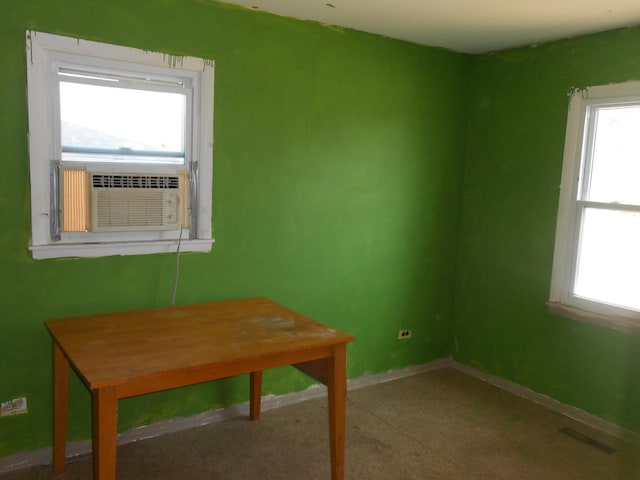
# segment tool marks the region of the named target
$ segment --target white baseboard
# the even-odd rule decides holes
[[[636,442],[640,442],[640,434],[627,430],[620,426],[576,407],[566,404],[547,396],[534,391],[528,388],[500,377],[494,376],[455,361],[451,359],[450,366],[461,372],[504,390],[512,394],[523,398],[590,427],[615,437],[627,439]]]
[[[178,417],[131,429],[119,434],[117,441],[119,445],[130,443],[221,421],[250,415],[248,402],[220,409],[211,410],[200,414],[188,417]],[[347,386],[348,390],[361,388],[406,377],[449,366],[451,361],[445,357],[426,364],[412,366],[402,369],[379,374],[365,375],[349,381]],[[46,447],[38,450],[23,452],[7,457],[0,457],[0,474],[37,465],[51,465],[52,447]],[[267,395],[262,397],[261,408],[263,412],[312,399],[326,396],[326,386],[316,384],[303,391],[280,395]],[[67,443],[66,454],[69,461],[81,456],[90,454],[92,449],[91,439]]]
[[[348,381],[347,390],[358,389],[415,375],[443,368],[452,368],[543,406],[551,410],[576,420],[593,428],[615,436],[636,439],[640,442],[640,435],[626,430],[619,426],[577,408],[563,404],[556,400],[504,379],[487,374],[448,358],[441,358],[425,364],[411,366],[403,369],[376,374],[369,374]],[[117,442],[121,445],[235,418],[249,415],[249,402],[211,411],[188,417],[178,417],[131,429],[119,434]],[[38,450],[23,452],[7,457],[0,457],[0,474],[37,465],[51,465],[52,447],[47,447]],[[269,395],[262,397],[261,410],[267,411],[327,395],[325,386],[314,385],[303,391],[280,395]],[[67,457],[70,461],[77,457],[90,454],[92,447],[90,440],[68,442],[66,451]]]

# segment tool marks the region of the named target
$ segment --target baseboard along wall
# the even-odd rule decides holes
[[[626,430],[615,424],[575,407],[564,404],[556,400],[504,379],[483,372],[455,361],[451,358],[441,358],[428,363],[382,373],[365,375],[348,381],[347,390],[354,390],[444,368],[452,368],[551,410],[613,436],[628,438],[640,443],[640,434]],[[219,409],[211,410],[194,416],[174,418],[135,428],[123,432],[118,435],[118,444],[121,445],[243,416],[249,416],[249,402]],[[0,457],[0,474],[37,465],[51,465],[52,451],[51,446],[32,451],[23,452],[7,457]],[[267,395],[262,397],[261,410],[268,411],[308,400],[326,396],[326,386],[316,384],[303,391],[280,395]],[[66,455],[68,459],[89,454],[92,448],[91,440],[67,443]]]

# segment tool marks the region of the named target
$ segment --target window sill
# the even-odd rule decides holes
[[[610,328],[622,332],[635,335],[640,335],[640,322],[631,318],[614,315],[607,315],[585,310],[557,302],[553,301],[548,301],[547,306],[551,314]]]
[[[68,257],[100,257],[116,255],[136,255],[160,253],[175,253],[178,247],[178,240],[165,240],[163,241],[119,242],[84,244],[54,244],[29,246],[34,259],[44,259]],[[180,245],[180,252],[210,252],[214,239],[194,240],[181,240]]]

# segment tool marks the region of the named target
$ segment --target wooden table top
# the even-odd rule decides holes
[[[90,389],[130,382],[140,377],[208,365],[247,360],[285,352],[293,352],[311,348],[335,345],[352,341],[353,337],[309,319],[266,298],[252,298],[217,302],[50,320],[44,322],[56,342]]]

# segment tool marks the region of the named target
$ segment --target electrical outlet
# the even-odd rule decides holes
[[[400,339],[410,339],[411,337],[411,330],[400,330],[397,338]]]
[[[20,397],[5,401],[0,404],[0,415],[1,417],[27,413],[28,412],[27,405],[27,401],[26,397]]]

